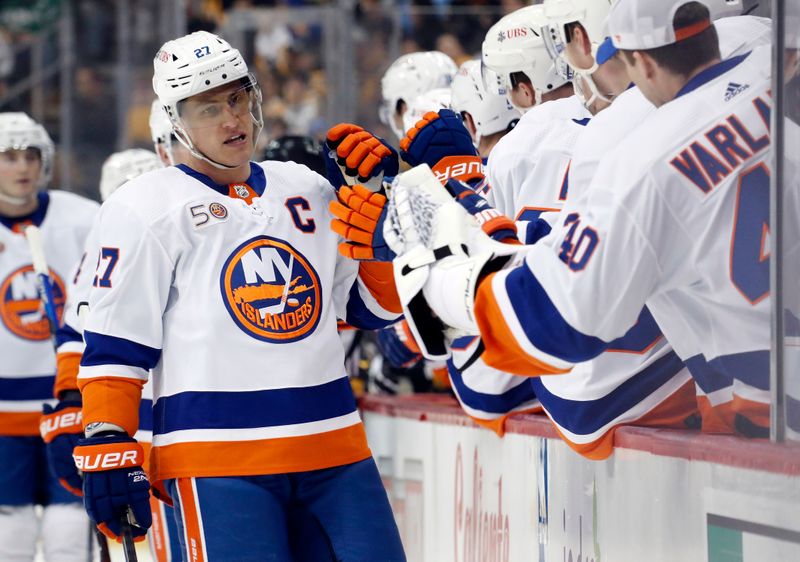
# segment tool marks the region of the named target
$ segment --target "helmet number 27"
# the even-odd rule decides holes
[[[210,50],[209,46],[204,46],[194,50],[194,53],[197,58],[202,58],[202,57],[210,54]]]

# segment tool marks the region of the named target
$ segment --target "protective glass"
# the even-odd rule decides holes
[[[242,80],[241,85],[234,89],[222,89],[219,93],[208,96],[201,94],[179,102],[178,109],[179,118],[185,128],[189,130],[203,129],[216,127],[226,122],[232,117],[243,118],[249,115],[254,122],[260,126],[263,122],[261,108],[261,92],[252,74]]]
[[[481,79],[484,87],[487,92],[497,95],[505,95],[512,89],[512,85],[510,82],[510,77],[506,74],[499,74],[488,66],[481,59]]]
[[[566,45],[561,34],[557,31],[556,26],[546,26],[542,28],[542,36],[546,50],[554,65],[555,69],[559,76],[567,80],[572,79],[572,71],[568,62],[565,56]]]

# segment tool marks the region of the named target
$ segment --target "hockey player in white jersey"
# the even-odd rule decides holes
[[[651,315],[646,311],[628,334],[612,343],[609,349],[593,360],[575,365],[569,377],[531,378],[529,393],[538,396],[559,432],[572,448],[591,458],[603,458],[612,452],[615,428],[622,424],[691,427],[697,423],[691,379],[664,338]],[[531,398],[513,384],[517,377],[496,373],[488,377],[491,370],[469,354],[479,343],[466,338],[470,346],[453,346],[453,365],[467,362],[469,369],[453,373],[458,394],[465,409],[472,416],[502,434],[504,417]],[[569,172],[570,193],[566,206],[567,210],[589,185],[578,185],[574,177],[579,170],[590,170],[583,175],[590,179],[596,170],[588,157],[602,155],[614,146],[655,108],[633,87],[621,94],[613,90],[609,92],[613,103],[589,122],[578,139]],[[606,65],[613,55],[613,45],[598,49],[596,44],[590,45],[589,29],[600,28],[599,22],[607,18],[607,9],[601,12],[593,1],[588,9],[576,0],[555,0],[544,6],[560,18],[550,22],[551,27],[573,28],[572,41],[583,38],[585,53],[596,53],[597,61],[609,83],[627,86],[627,72],[622,64]],[[760,17],[724,18],[718,25],[724,57],[743,41],[742,30],[749,42],[765,41],[764,29],[769,30]],[[709,425],[707,415],[703,429],[714,431],[719,429]],[[556,32],[545,33],[545,41],[551,41]],[[637,99],[633,94],[638,94],[642,104],[627,101]],[[728,14],[731,8],[727,4],[723,13]],[[612,112],[616,119],[604,119]],[[648,110],[643,114],[638,110],[643,106]],[[553,10],[552,3],[561,5]],[[592,142],[584,142],[589,135]]]
[[[96,203],[63,191],[45,191],[53,164],[54,148],[46,129],[23,113],[0,113],[0,296],[0,350],[3,360],[0,366],[0,559],[10,561],[28,561],[34,558],[38,539],[42,541],[47,562],[87,560],[91,539],[87,532],[87,520],[76,498],[63,489],[47,469],[44,444],[39,434],[39,420],[43,404],[51,400],[56,363],[48,320],[40,307],[31,255],[23,230],[28,224],[40,227],[51,277],[57,314],[61,316],[67,292],[68,275],[79,258],[88,229],[97,210]],[[36,504],[45,506],[40,520],[35,511]]]
[[[286,515],[289,505],[304,504],[328,536],[330,553],[338,558],[404,560],[398,533],[353,400],[336,331],[337,316],[357,327],[377,328],[396,320],[399,309],[391,275],[380,264],[362,265],[337,255],[338,236],[323,226],[329,221],[327,206],[337,195],[324,179],[299,164],[248,161],[262,125],[260,90],[238,52],[217,36],[200,31],[164,44],[154,60],[154,89],[168,112],[177,138],[192,152],[191,163],[147,173],[120,188],[102,209],[100,220],[100,257],[84,334],[86,345],[78,380],[82,395],[86,439],[75,449],[76,465],[84,471],[84,502],[93,520],[113,537],[121,533],[120,519],[130,510],[136,523],[134,534],[142,535],[150,520],[141,446],[134,440],[141,389],[151,368],[154,385],[154,420],[150,478],[175,504],[186,559],[290,560]]]
[[[575,356],[594,357],[633,324],[645,303],[680,356],[687,361],[697,350],[718,375],[727,379],[733,398],[727,423],[745,435],[764,435],[769,422],[769,297],[768,210],[770,81],[769,48],[720,62],[717,38],[706,7],[694,1],[618,0],[609,19],[609,32],[633,79],[658,110],[602,162],[582,206],[569,211],[555,244],[536,244],[519,255],[525,260],[491,274],[491,269],[501,266],[488,251],[470,257],[450,256],[433,265],[422,291],[434,311],[448,325],[482,334],[487,351],[483,358],[490,364],[516,372],[531,374],[567,373],[575,363]],[[403,302],[415,291],[401,278],[397,279]],[[407,259],[398,258],[395,264],[400,272]],[[443,219],[444,204],[432,220]],[[393,193],[403,192],[401,178]]]
[[[514,219],[528,223],[523,229],[531,231],[529,237],[525,231],[520,233],[521,239],[537,239],[562,207],[567,195],[566,175],[569,165],[572,147],[589,114],[574,94],[566,72],[560,73],[547,53],[541,34],[546,23],[542,5],[535,5],[520,9],[504,17],[488,31],[482,49],[484,83],[490,91],[505,92],[515,106],[525,112],[516,127],[498,142],[488,160],[486,173],[489,186],[487,199],[500,212]],[[540,217],[548,222],[546,227],[539,222]]]
[[[472,137],[479,156],[485,160],[499,140],[516,126],[522,114],[510,102],[505,94],[489,92],[484,85],[481,75],[481,63],[477,60],[471,60],[462,64],[453,80],[451,87],[451,100],[450,107],[461,116],[467,129]]]
[[[589,1],[565,0],[547,0],[544,10],[552,16],[549,21],[550,33],[544,35],[551,52],[559,52],[569,65],[577,65],[575,72],[580,75],[581,67],[574,61],[582,61],[585,67],[591,66],[596,69],[587,79],[594,77],[599,83],[617,85],[606,90],[612,105],[597,103],[589,106],[600,110],[588,124],[576,143],[569,174],[570,196],[565,213],[574,205],[578,207],[603,158],[655,110],[655,106],[646,99],[637,87],[625,87],[624,92],[618,89],[628,82],[627,73],[608,37],[604,40],[596,34],[604,32],[601,24],[607,17],[607,11],[599,11],[597,4]],[[741,10],[741,2],[729,1],[705,0],[715,24],[719,37],[720,54],[723,59],[745,53],[757,46],[768,44],[770,37],[769,20],[750,16],[729,17]],[[720,421],[711,407],[706,391],[715,391],[714,384],[707,385],[697,385],[698,401],[702,415],[702,429],[708,432],[730,432],[730,426]],[[547,393],[564,398],[580,396],[571,378],[547,378],[538,380],[533,383],[547,402]],[[564,48],[559,42],[560,30],[568,30],[571,41]],[[604,365],[602,371],[625,373],[612,365]],[[690,363],[696,369],[700,359],[695,356]],[[635,410],[641,410],[641,405],[637,405]]]
[[[379,113],[381,121],[390,128],[398,140],[402,139],[407,128],[404,117],[417,97],[433,90],[443,88],[449,88],[457,69],[456,65],[450,57],[440,51],[423,51],[403,55],[393,62],[384,74],[381,80],[382,101]]]
[[[79,439],[83,437],[82,424],[66,424],[62,422],[82,407],[77,381],[79,363],[85,348],[82,335],[81,308],[85,307],[83,313],[88,312],[88,299],[95,272],[91,264],[96,263],[100,252],[96,221],[86,239],[83,256],[72,277],[64,310],[63,321],[57,332],[57,350],[58,368],[53,394],[59,401],[55,409],[47,409],[42,421],[42,436],[47,444],[47,453],[50,469],[66,489],[77,495],[81,495],[81,479],[73,460],[73,450]],[[163,167],[162,158],[168,155],[171,161],[173,151],[169,148],[160,156],[145,149],[129,149],[110,155],[103,164],[99,189],[102,201],[106,201],[120,186],[146,172]],[[151,496],[150,505],[153,523],[148,532],[148,545],[155,562],[168,562],[181,560],[181,553],[176,524],[170,507]],[[142,389],[142,398],[139,410],[139,427],[134,437],[143,445],[146,460],[152,438],[152,384],[149,380]]]
[[[151,110],[149,118],[149,124],[154,150],[159,157],[164,166],[170,166],[187,161],[189,154],[188,150],[180,143],[178,142],[173,133],[172,125],[167,114],[156,97],[151,106]]]

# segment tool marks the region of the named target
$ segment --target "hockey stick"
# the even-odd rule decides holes
[[[46,259],[40,229],[34,225],[30,225],[25,228],[24,233],[31,254],[33,267],[36,277],[37,290],[47,320],[54,349],[56,348],[55,335],[59,322],[53,292],[53,285]],[[90,528],[97,540],[100,553],[100,562],[111,562],[110,554],[106,537],[90,522]],[[89,556],[91,561],[92,552],[90,548]]]
[[[133,539],[131,526],[132,524],[131,519],[132,515],[129,509],[121,518],[121,532],[124,553],[126,562],[138,562],[138,557],[135,548],[135,543]]]

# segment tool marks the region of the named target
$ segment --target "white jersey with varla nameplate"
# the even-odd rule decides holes
[[[81,255],[85,238],[99,206],[90,200],[63,191],[51,191],[39,193],[39,209],[27,220],[17,222],[10,228],[10,222],[4,219],[0,228],[0,321],[0,354],[4,358],[0,364],[0,435],[39,435],[39,420],[43,403],[52,400],[55,369],[55,355],[48,322],[41,305],[30,250],[22,229],[28,224],[38,225],[41,231],[44,251],[50,270],[56,313],[61,317],[67,294],[70,274]]]
[[[634,324],[645,303],[675,350],[687,360],[684,350],[696,349],[732,387],[738,411],[763,422],[762,404],[768,403],[769,293],[768,215],[769,157],[769,48],[759,48],[747,56],[731,58],[702,72],[687,85],[676,99],[657,110],[602,161],[583,204],[569,211],[552,239],[531,247],[522,266],[497,273],[480,288],[475,310],[481,321],[499,325],[486,348],[497,347],[504,335],[514,342],[512,354],[542,371],[559,372],[572,368],[574,354],[595,355]]]
[[[337,253],[338,236],[330,230],[328,204],[337,194],[322,177],[295,163],[251,163],[251,175],[246,184],[230,186],[233,197],[219,191],[209,179],[183,166],[149,172],[123,186],[105,203],[100,216],[100,264],[90,296],[90,311],[84,332],[87,346],[78,378],[83,386],[96,377],[144,381],[152,368],[154,403],[153,447],[150,472],[154,480],[184,476],[249,475],[310,470],[354,462],[370,455],[344,368],[343,350],[336,329],[337,317],[356,327],[382,327],[397,316],[383,308],[359,277],[359,265]]]

